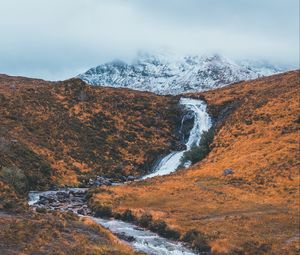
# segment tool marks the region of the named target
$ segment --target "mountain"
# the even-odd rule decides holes
[[[166,55],[158,54],[148,54],[142,53],[130,64],[117,60],[97,66],[78,76],[82,80],[92,85],[130,88],[142,91],[150,91],[159,94],[170,94],[174,95],[186,92],[199,92],[221,87],[231,83],[238,82],[244,80],[250,80],[280,72],[280,69],[264,62],[258,62],[246,60],[238,62],[232,61],[220,55],[200,56],[171,57]]]

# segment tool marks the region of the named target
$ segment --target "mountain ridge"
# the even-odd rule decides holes
[[[148,91],[163,95],[169,94],[174,95],[189,92],[201,92],[216,88],[222,87],[229,84],[245,80],[251,80],[265,76],[281,72],[281,69],[263,61],[253,61],[247,60],[235,62],[217,54],[204,56],[192,55],[181,57],[174,57],[166,55],[140,53],[131,63],[127,63],[121,60],[114,60],[90,69],[84,73],[76,76],[89,84],[94,85],[114,87],[124,87],[142,91]]]

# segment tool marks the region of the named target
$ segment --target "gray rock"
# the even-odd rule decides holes
[[[86,211],[85,210],[81,208],[82,209],[77,210],[77,213],[81,215],[86,215]]]
[[[123,232],[121,233],[117,233],[116,235],[121,239],[128,242],[134,242],[136,240],[133,236],[129,236],[127,235]]]
[[[135,177],[130,175],[130,176],[127,177],[127,181],[134,181],[135,179]]]
[[[229,169],[225,169],[223,175],[225,176],[233,174],[234,172],[232,169],[228,168]]]

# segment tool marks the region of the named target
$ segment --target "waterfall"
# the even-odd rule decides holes
[[[186,110],[192,113],[194,117],[194,121],[193,126],[190,132],[189,137],[186,143],[186,150],[182,151],[171,152],[171,153],[162,158],[160,162],[156,166],[151,174],[146,175],[141,179],[145,179],[157,176],[167,175],[177,170],[181,163],[181,159],[185,152],[191,150],[193,146],[199,146],[202,135],[204,131],[208,131],[212,125],[211,119],[206,111],[207,107],[205,103],[201,100],[194,99],[188,98],[181,98],[180,103]]]

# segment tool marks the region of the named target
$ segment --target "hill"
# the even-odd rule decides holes
[[[80,218],[72,213],[47,212],[42,210],[35,212],[29,209],[27,202],[28,190],[44,190],[66,185],[71,186],[85,185],[86,181],[99,175],[109,177],[117,181],[125,180],[128,175],[140,175],[148,171],[156,159],[176,146],[177,140],[175,135],[177,124],[180,119],[180,110],[177,106],[178,98],[157,96],[153,94],[137,92],[126,89],[94,88],[77,79],[54,83],[36,79],[0,75],[0,226],[0,254],[117,254],[132,255],[136,253],[107,230],[90,220]]]
[[[90,201],[91,205],[103,205],[112,207],[114,212],[122,212],[129,209],[137,216],[148,213],[152,214],[153,218],[166,221],[170,227],[177,229],[182,235],[188,231],[194,230],[198,231],[211,247],[213,252],[220,254],[297,254],[299,247],[299,116],[299,70],[252,81],[234,84],[223,88],[196,94],[189,94],[189,96],[204,99],[208,104],[209,111],[215,122],[215,136],[209,155],[201,162],[192,166],[187,170],[182,170],[169,176],[159,177],[117,187],[99,188],[94,191]]]
[[[180,110],[177,104],[179,98],[166,96],[162,97],[151,93],[134,91],[127,89],[115,89],[89,86],[79,79],[74,79],[54,83],[41,80],[0,75],[0,114],[1,118],[0,137],[0,167],[18,168],[25,174],[26,182],[31,189],[47,189],[51,187],[64,185],[77,186],[98,175],[109,177],[117,181],[124,180],[130,175],[140,176],[148,171],[160,155],[165,153],[176,146],[176,129],[180,120]]]

